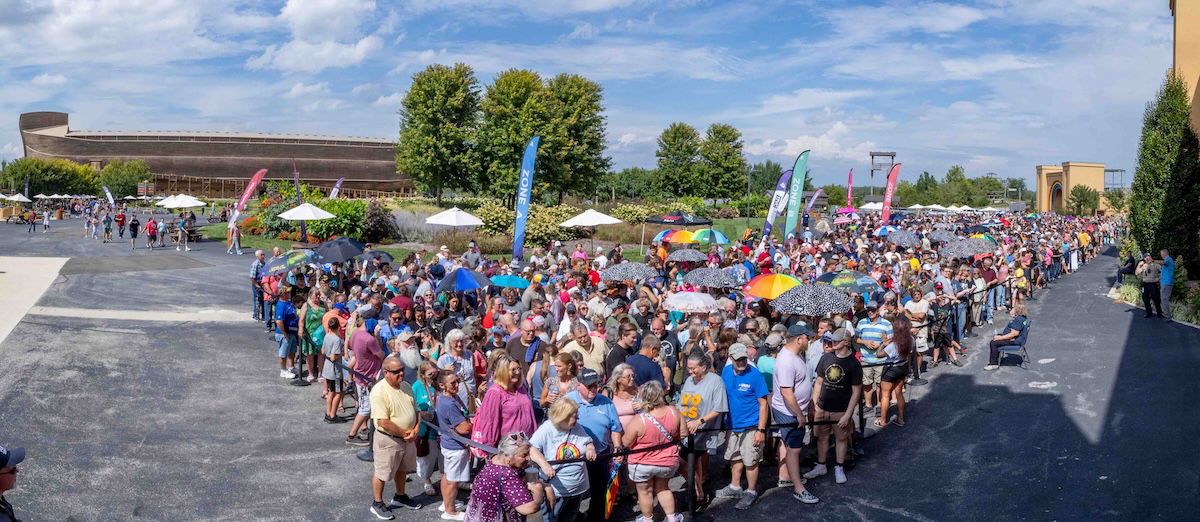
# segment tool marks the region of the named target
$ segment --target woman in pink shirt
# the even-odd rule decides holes
[[[476,413],[472,440],[488,446],[495,446],[502,435],[517,432],[523,433],[525,437],[531,436],[536,428],[533,406],[527,390],[523,384],[519,363],[506,355],[502,355],[494,361],[493,385],[485,392],[483,400]]]
[[[634,402],[636,408],[640,413],[633,418],[625,428],[621,443],[633,450],[676,442],[687,435],[687,428],[677,409],[666,401],[662,385],[653,380],[642,385]],[[666,522],[680,522],[683,514],[676,514],[674,494],[668,486],[668,481],[675,475],[679,462],[679,452],[676,443],[665,448],[629,455],[629,474],[637,489],[639,506],[642,513],[637,522],[652,521],[655,496],[666,515]]]

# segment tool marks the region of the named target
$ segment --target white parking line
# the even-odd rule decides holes
[[[4,340],[56,279],[61,268],[69,259],[64,257],[0,257],[0,344]]]
[[[162,311],[76,308],[35,306],[28,310],[28,314],[33,315],[66,317],[88,319],[103,319],[141,321],[193,322],[250,322],[249,313],[223,309],[205,309],[186,311]]]

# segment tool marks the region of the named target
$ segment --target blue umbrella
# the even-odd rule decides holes
[[[530,281],[515,275],[499,275],[491,277],[491,282],[497,286],[503,287],[518,288],[522,289],[526,288],[530,285]]]
[[[493,284],[482,273],[464,268],[457,268],[442,280],[435,290],[436,293],[447,292],[462,292],[486,287]]]
[[[890,233],[899,230],[899,228],[895,226],[891,225],[886,225],[878,228],[875,232],[875,236],[882,237],[886,237]]]

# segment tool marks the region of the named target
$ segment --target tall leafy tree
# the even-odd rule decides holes
[[[931,200],[929,200],[937,189],[939,184],[936,178],[926,170],[919,177],[915,185],[916,191],[920,194],[925,195],[925,199],[921,204],[928,204]]]
[[[847,195],[847,188],[843,186],[834,184],[831,184],[821,187],[828,199],[830,208],[833,209],[841,208],[845,204]]]
[[[748,174],[750,181],[750,193],[756,196],[769,194],[773,191],[783,170],[782,165],[773,161],[768,160],[750,165]],[[811,181],[806,178],[806,188],[811,185]]]
[[[699,166],[701,139],[695,128],[685,123],[677,122],[667,127],[660,135],[657,141],[658,147],[656,153],[660,188],[664,192],[674,197],[704,194],[704,183],[703,174]]]
[[[944,179],[945,183],[963,182],[967,180],[964,167],[957,165],[953,165],[947,172]]]
[[[468,189],[472,187],[472,174],[477,168],[473,161],[472,147],[480,115],[480,88],[472,68],[460,62],[450,66],[434,64],[415,74],[409,91],[405,94],[400,112],[400,131],[396,154],[397,172],[409,176],[424,190],[433,193],[440,203],[443,193],[447,189]]]
[[[735,197],[744,190],[746,162],[743,153],[743,144],[740,132],[731,125],[715,123],[708,128],[699,150],[700,162],[700,170],[705,181],[702,185],[702,190],[690,194],[722,199]]]
[[[1190,101],[1189,88],[1182,78],[1170,72],[1154,100],[1145,108],[1142,132],[1139,145],[1138,160],[1129,200],[1129,216],[1132,232],[1140,248],[1145,251],[1154,251],[1164,248],[1181,255],[1192,274],[1200,270],[1200,245],[1195,231],[1200,230],[1200,211],[1195,203],[1200,199],[1200,166],[1197,161],[1200,149],[1195,130],[1189,125]]]
[[[124,161],[118,159],[111,161],[102,168],[99,174],[99,182],[101,186],[107,186],[115,198],[120,198],[125,196],[137,194],[137,186],[139,182],[151,180],[152,174],[146,163],[142,160]]]
[[[99,192],[99,179],[95,170],[90,167],[64,159],[47,159],[26,157],[18,159],[7,164],[0,174],[0,185],[13,187],[23,191],[25,180],[29,180],[30,194],[42,193],[47,194],[60,193],[75,194],[95,194]]]
[[[557,198],[560,203],[567,192],[586,194],[591,193],[611,166],[611,160],[605,156],[606,119],[603,113],[603,90],[600,85],[581,76],[568,74],[559,74],[546,83],[545,95],[549,97],[549,129],[539,150],[539,163],[545,166],[540,170],[546,176],[545,180],[557,194]]]
[[[1099,204],[1099,192],[1092,188],[1082,185],[1075,185],[1071,190],[1065,203],[1066,209],[1069,214],[1077,216],[1090,215],[1094,214]]]
[[[499,74],[492,85],[488,86],[482,101],[482,121],[478,130],[475,150],[479,165],[479,186],[481,191],[498,196],[510,202],[515,200],[522,156],[526,145],[533,136],[543,136],[550,151],[555,149],[558,136],[551,122],[553,109],[543,81],[537,73],[528,70],[510,69]],[[542,194],[551,186],[546,179],[546,162],[539,160],[534,175],[534,196]],[[546,152],[539,144],[539,159]]]
[[[1128,206],[1128,193],[1124,190],[1108,190],[1102,194],[1104,200],[1113,211],[1117,213],[1124,213]]]

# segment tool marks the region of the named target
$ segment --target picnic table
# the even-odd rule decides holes
[[[199,232],[197,227],[185,227],[184,230],[187,235],[187,239],[188,243],[192,243],[199,242],[203,237]],[[175,244],[179,244],[179,225],[175,222],[167,223],[167,234]]]

